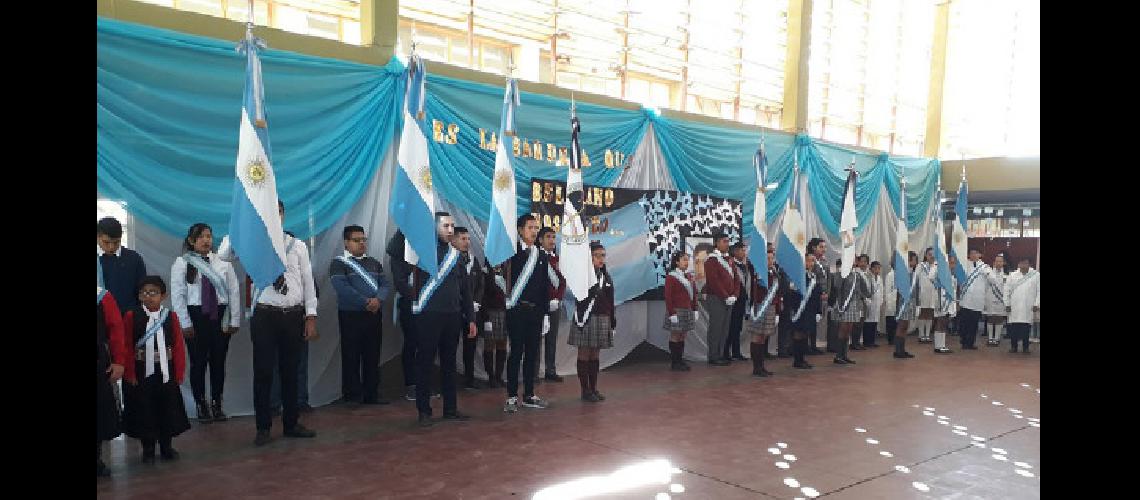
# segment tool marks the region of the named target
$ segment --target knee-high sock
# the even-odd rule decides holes
[[[494,375],[495,379],[501,382],[505,366],[508,359],[508,351],[505,349],[496,349],[495,370]]]
[[[483,358],[484,368],[488,378],[488,380],[494,380],[494,362],[495,358],[493,350],[483,350]]]
[[[680,364],[681,355],[681,351],[680,346],[681,342],[671,341],[669,343],[669,347],[671,358],[671,363],[675,365]]]
[[[896,336],[894,340],[895,354],[901,354],[905,351],[903,346],[905,340],[905,336]]]
[[[590,375],[589,380],[590,390],[597,393],[597,382],[600,369],[600,359],[594,359],[589,361],[590,365],[590,369],[589,371]]]
[[[935,349],[942,349],[946,348],[945,342],[946,336],[946,331],[934,331],[934,339]]]
[[[589,378],[590,362],[579,359],[576,364],[577,370],[577,376],[578,376],[582,392],[584,395],[590,393],[589,384]]]
[[[923,319],[919,321],[920,334],[920,338],[929,340],[931,337],[932,324],[933,320],[931,319]]]
[[[752,358],[753,366],[753,373],[759,373],[763,370],[764,352],[764,343],[751,342],[750,347],[750,354]]]

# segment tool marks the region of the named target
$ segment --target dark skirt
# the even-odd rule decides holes
[[[570,333],[568,339],[568,344],[580,347],[601,348],[608,348],[613,347],[613,328],[611,328],[611,319],[609,315],[591,315],[584,326],[580,328],[575,324],[571,325]]]
[[[114,439],[122,433],[120,419],[119,406],[114,394],[114,390],[106,372],[108,365],[97,363],[97,440],[101,441]]]
[[[763,335],[769,337],[777,335],[777,325],[775,307],[772,303],[765,311],[763,316],[757,320],[749,319],[745,319],[745,331],[746,335],[751,336]]]
[[[132,438],[145,439],[157,439],[176,436],[191,428],[180,389],[174,378],[172,366],[170,372],[170,381],[162,383],[162,374],[156,365],[154,374],[139,381],[137,385],[123,383],[124,403],[123,425],[126,434]],[[135,364],[138,377],[145,377],[145,366],[140,362]]]
[[[490,333],[483,329],[483,325],[478,325],[480,330],[480,334],[486,341],[504,341],[508,340],[508,335],[506,327],[506,310],[487,310],[487,320],[493,325]]]
[[[680,308],[675,310],[678,319],[678,323],[674,323],[670,321],[668,316],[665,317],[663,325],[663,329],[672,332],[691,332],[695,326],[695,322],[693,310],[689,309]]]

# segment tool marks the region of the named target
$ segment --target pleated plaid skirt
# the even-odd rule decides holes
[[[916,303],[914,299],[910,300],[905,309],[901,309],[902,303],[902,299],[901,295],[896,295],[896,321],[910,321],[916,319]]]
[[[678,309],[675,311],[678,318],[678,323],[673,323],[667,315],[664,320],[663,329],[672,332],[676,331],[685,332],[691,332],[695,326],[695,321],[693,311],[689,309]]]
[[[773,305],[769,305],[760,319],[757,320],[745,319],[745,334],[749,336],[761,335],[770,336],[777,336],[777,322],[776,320],[777,314]]]
[[[580,328],[576,323],[572,323],[568,338],[568,344],[580,347],[601,348],[608,348],[613,347],[613,331],[610,316],[606,315],[591,315],[584,326]]]
[[[838,307],[842,304],[837,305],[834,309],[836,316],[835,316],[838,321],[846,323],[855,323],[863,321],[865,305],[862,301],[852,298],[846,311],[840,311]]]
[[[485,340],[496,341],[503,341],[508,340],[508,336],[506,328],[506,310],[487,310],[487,316],[489,321],[492,325],[492,330],[489,332],[483,330],[483,325],[479,325],[480,334]]]

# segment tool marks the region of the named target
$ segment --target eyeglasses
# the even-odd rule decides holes
[[[150,290],[148,291],[142,291],[140,292],[140,296],[148,297],[157,296],[161,296],[163,292],[159,291]]]
[[[369,238],[365,237],[361,237],[359,238],[351,238],[350,241],[357,243],[367,243]]]

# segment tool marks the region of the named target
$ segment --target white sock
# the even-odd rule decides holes
[[[946,332],[942,331],[934,331],[934,339],[935,349],[944,349],[945,347]]]
[[[767,343],[768,341],[768,354],[773,355],[778,355],[778,344],[779,344],[777,335],[772,337],[768,338]]]
[[[997,338],[997,324],[987,324],[988,332],[988,337],[990,341],[995,341]]]
[[[919,319],[919,335],[920,339],[929,339],[929,329],[931,320],[925,319]]]

